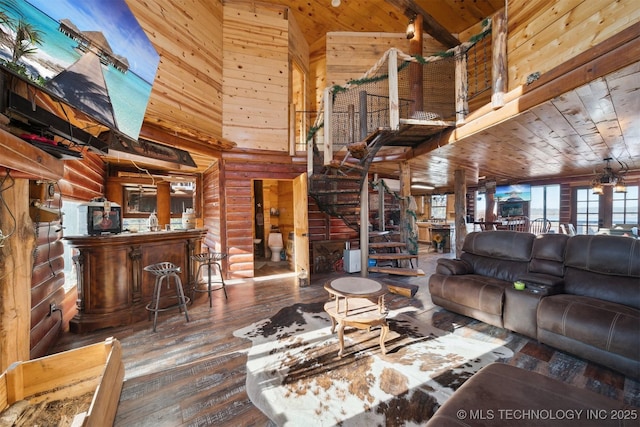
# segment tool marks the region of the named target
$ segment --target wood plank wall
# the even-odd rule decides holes
[[[125,0],[136,17],[160,56],[160,61],[145,115],[145,125],[159,128],[170,127],[187,136],[206,141],[222,138],[222,50],[223,4],[222,0],[203,1],[187,1],[159,0],[152,2],[133,0]]]
[[[533,2],[528,0],[510,0],[508,10],[508,91],[526,83],[527,77],[534,72],[544,73],[611,37],[640,19],[640,10],[636,0],[623,0],[612,2],[569,0],[560,2],[553,0],[542,0]]]
[[[409,53],[409,41],[404,33],[367,33],[336,32],[327,34],[326,47],[326,57],[327,85],[343,85],[350,80],[361,78],[363,74],[371,69],[389,48],[395,48],[407,54]],[[423,56],[428,56],[434,53],[446,50],[446,48],[429,36],[425,35],[423,43]]]
[[[266,7],[258,3],[246,4],[233,4],[227,3],[224,8],[223,67],[223,138],[237,143],[237,148],[247,148],[286,152],[289,150],[288,130],[289,114],[289,25],[286,14],[286,8],[276,9]]]

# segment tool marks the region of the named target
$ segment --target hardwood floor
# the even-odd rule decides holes
[[[329,294],[322,288],[325,282],[338,274],[313,275],[309,286],[302,288],[297,286],[294,275],[281,270],[274,271],[285,274],[259,277],[250,280],[229,282],[227,287],[228,299],[220,292],[214,292],[213,307],[209,308],[206,294],[200,294],[189,308],[190,323],[176,311],[163,313],[158,318],[157,333],[152,332],[152,322],[144,321],[126,327],[112,328],[85,334],[64,333],[52,353],[101,341],[112,336],[121,341],[125,368],[125,379],[114,426],[272,426],[272,422],[250,402],[245,390],[246,368],[246,350],[251,345],[249,341],[233,336],[234,331],[277,313],[280,309],[299,302],[308,303],[327,300]],[[391,283],[418,284],[420,288],[413,299],[394,294],[388,298],[388,304],[394,308],[410,305],[417,309],[415,315],[444,329],[453,324],[469,324],[471,331],[483,332],[483,328],[493,328],[503,335],[511,333],[447,312],[433,305],[428,294],[427,279],[434,270],[437,258],[454,254],[436,254],[428,251],[428,246],[421,245],[419,266],[427,275],[420,277],[409,277],[378,275],[369,276]],[[627,380],[620,375],[588,364],[588,368],[596,373],[599,381],[614,390],[603,389],[602,393],[615,394],[619,399],[630,394],[640,400],[639,382]],[[519,335],[513,342],[519,348],[514,360],[529,364],[548,363],[550,349]],[[542,354],[547,361],[536,362],[535,354]]]

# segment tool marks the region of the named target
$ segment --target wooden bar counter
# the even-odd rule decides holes
[[[189,292],[190,282],[195,272],[191,255],[199,253],[206,230],[202,229],[133,233],[125,233],[114,235],[86,236],[69,236],[65,238],[75,250],[73,258],[77,273],[77,285],[78,293],[77,306],[78,312],[70,322],[70,331],[80,333],[103,328],[132,324],[149,316],[145,306],[151,299],[155,278],[150,274],[143,271],[144,266],[166,261],[181,267],[181,278],[185,292]]]

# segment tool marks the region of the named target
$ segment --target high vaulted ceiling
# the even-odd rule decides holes
[[[441,190],[452,190],[454,170],[466,169],[467,185],[473,185],[482,177],[510,183],[550,178],[584,176],[603,166],[602,158],[609,157],[624,161],[633,170],[640,171],[640,98],[637,94],[640,88],[640,68],[637,62],[615,66],[602,76],[580,67],[594,67],[593,58],[584,58],[583,64],[571,64],[563,72],[574,72],[567,78],[551,73],[523,90],[525,102],[513,98],[499,112],[476,112],[464,126],[405,152],[402,157],[409,160],[412,181],[430,184]],[[425,14],[443,29],[454,35],[469,29],[505,6],[505,0],[341,0],[339,7],[331,7],[332,0],[265,0],[258,3],[289,8],[310,46],[320,43],[327,32],[347,31],[400,33],[405,31],[410,9]],[[143,27],[155,35],[152,39],[164,61],[184,61],[171,51],[175,28],[171,24],[155,29],[147,10],[159,9],[167,18],[189,15],[189,3],[166,0],[127,0]],[[161,123],[165,129],[174,127],[175,135],[189,133],[200,139],[207,133],[207,125],[170,123],[170,115],[156,115],[157,110],[151,107],[145,121],[152,124]],[[163,89],[151,95],[158,97],[155,102],[175,103],[182,95],[183,83],[164,80]],[[379,173],[398,175],[399,168],[397,159],[392,162],[377,163],[375,168]],[[638,38],[637,16],[632,16],[631,39]],[[257,3],[252,0],[227,0],[222,3]],[[201,154],[196,154],[196,161],[203,165],[206,161]],[[217,148],[225,145],[225,141],[215,141]],[[429,32],[428,19],[425,23],[425,31]],[[190,93],[191,97],[207,95]],[[207,49],[205,44],[197,49]]]

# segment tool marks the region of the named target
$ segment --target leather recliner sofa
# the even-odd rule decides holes
[[[429,288],[433,302],[449,310],[527,335],[541,342],[583,358],[609,367],[633,378],[640,378],[640,240],[624,237],[600,235],[580,235],[571,237],[560,234],[535,235],[528,233],[505,231],[472,232],[465,237],[460,259],[438,259],[436,273],[429,277]],[[527,288],[523,291],[514,290],[513,282],[517,280],[525,281]]]

